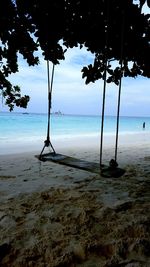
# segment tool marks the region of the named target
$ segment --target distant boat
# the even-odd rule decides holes
[[[57,111],[50,114],[57,115],[64,115],[61,111]]]
[[[21,113],[25,115],[30,113],[26,112],[23,112],[24,113]]]

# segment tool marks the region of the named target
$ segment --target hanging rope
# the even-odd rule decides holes
[[[121,55],[120,62],[121,60],[120,67],[121,71],[120,75],[119,84],[118,101],[117,114],[117,119],[116,134],[115,153],[115,159],[111,159],[109,163],[109,167],[106,166],[102,164],[102,160],[103,142],[103,138],[104,118],[105,100],[106,90],[107,76],[107,72],[108,62],[111,60],[108,60],[108,35],[109,15],[109,0],[107,0],[106,4],[107,4],[106,11],[107,9],[107,17],[105,26],[106,42],[105,49],[104,72],[104,78],[103,95],[102,112],[101,131],[101,135],[100,154],[100,163],[101,175],[105,177],[119,177],[123,175],[125,171],[124,169],[118,168],[117,157],[118,138],[119,126],[119,118],[120,106],[121,86],[122,70],[123,50],[123,41],[124,31],[122,31],[121,42]],[[123,30],[124,28],[124,21],[123,23]]]
[[[117,162],[117,158],[118,146],[118,140],[119,126],[120,110],[120,102],[121,96],[122,80],[122,74],[123,58],[123,49],[124,35],[125,19],[125,11],[123,11],[122,22],[121,40],[121,51],[120,66],[120,71],[121,69],[120,74],[119,86],[118,99],[117,114],[117,119],[116,134],[115,152],[115,162]]]
[[[100,169],[102,166],[102,158],[103,144],[103,140],[104,124],[104,119],[105,103],[106,90],[106,86],[107,70],[107,59],[105,62],[104,80],[103,93],[102,109],[102,113],[101,126],[101,132],[100,147]]]
[[[4,97],[3,92],[3,87],[1,90],[2,92],[0,93],[1,97],[2,104],[3,106],[3,101]],[[3,63],[4,62],[0,61],[0,69],[2,67]]]
[[[51,84],[50,81],[49,64],[49,60],[47,60],[47,69],[48,85],[48,117],[47,132],[47,138],[44,142],[44,146],[40,154],[40,159],[42,156],[42,154],[45,148],[45,147],[49,147],[49,145],[52,149],[54,153],[56,153],[54,148],[50,140],[50,126],[51,112],[51,108],[52,92],[53,83],[54,73],[54,65],[53,63],[52,71],[51,80]]]
[[[53,82],[54,72],[54,63],[52,69],[51,84],[50,83],[49,65],[49,61],[47,59],[47,68],[48,84],[48,118],[47,133],[47,138],[45,142],[47,147],[48,146],[50,145],[50,117],[51,107],[52,91]]]
[[[115,162],[117,162],[117,158],[118,146],[118,141],[119,127],[120,110],[120,106],[121,92],[122,78],[123,77],[120,77],[119,86],[118,99],[117,114],[117,122],[116,131],[116,135],[115,150]],[[121,71],[122,69],[122,60],[121,62]],[[122,75],[121,73],[120,75]]]
[[[106,12],[106,16],[105,33],[105,53],[104,70],[104,78],[103,93],[102,110],[101,124],[100,147],[100,169],[102,166],[102,161],[103,145],[103,140],[104,124],[104,120],[105,104],[106,89],[107,77],[107,65],[108,61],[107,57],[108,43],[108,28],[109,12],[109,0],[107,0]]]

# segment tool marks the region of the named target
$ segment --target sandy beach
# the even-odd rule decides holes
[[[125,169],[124,175],[118,178],[105,178],[98,174],[79,169],[50,162],[42,162],[35,158],[36,154],[40,153],[43,144],[34,145],[14,150],[7,147],[6,151],[1,151],[0,160],[0,267],[7,267],[87,267],[150,267],[150,141],[149,134],[146,133],[141,135],[120,136],[118,151],[118,161],[119,167]],[[54,144],[58,152],[92,162],[99,162],[99,149],[98,140],[85,138],[73,140],[64,140],[61,143],[54,139]],[[103,154],[103,162],[107,164],[114,154],[114,147],[111,137],[105,142]]]

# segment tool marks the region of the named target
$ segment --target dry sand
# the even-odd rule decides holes
[[[120,144],[118,151],[118,162],[120,167],[125,168],[126,172],[121,178],[105,178],[90,172],[49,162],[40,162],[34,156],[38,151],[19,154],[0,155],[0,267],[88,267],[150,267],[150,144],[147,138],[142,142],[132,136],[132,143],[126,137],[126,142]],[[78,142],[78,145],[73,142],[71,149],[63,143],[59,152],[90,161],[99,162],[99,154],[98,147],[92,143]],[[103,162],[108,162],[111,158],[113,154],[113,149],[109,144],[104,150]]]

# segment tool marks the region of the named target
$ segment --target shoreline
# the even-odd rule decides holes
[[[0,154],[0,177],[9,177],[13,176],[18,178],[18,183],[21,184],[22,180],[31,177],[35,178],[36,174],[39,179],[42,174],[46,182],[48,175],[53,177],[60,176],[61,183],[65,182],[64,181],[63,177],[69,175],[71,171],[75,176],[78,180],[78,176],[82,176],[86,177],[90,176],[94,176],[97,174],[76,168],[70,167],[51,162],[42,162],[37,159],[34,155],[40,155],[42,149],[44,144],[40,145],[36,143],[34,147],[33,142],[31,146],[23,147],[25,146],[20,147],[18,146],[15,151],[14,148],[10,151],[4,150],[5,154]],[[144,139],[140,134],[139,139],[134,136],[134,144],[132,137],[130,140],[130,136],[126,136],[126,143],[123,136],[123,141],[119,140],[117,155],[117,162],[122,169],[128,169],[128,165],[132,165],[133,169],[140,165],[148,171],[149,167],[147,164],[150,159],[150,145],[148,137]],[[100,163],[100,146],[97,139],[90,138],[82,139],[74,138],[76,139],[65,140],[61,143],[59,142],[53,143],[56,153],[62,154],[90,162],[96,163]],[[109,135],[109,138],[103,142],[102,163],[109,166],[109,160],[114,159],[115,153],[115,143]],[[52,152],[46,147],[43,153],[47,153]],[[53,180],[53,186],[55,186],[55,179],[51,179]],[[50,169],[53,173],[48,174]],[[51,186],[51,183],[48,182],[48,185]],[[21,181],[19,177],[22,177]],[[46,171],[43,169],[46,168]]]
[[[90,148],[90,149],[94,148],[95,150],[99,151],[100,145],[100,135],[88,135],[84,136],[86,135],[66,136],[59,136],[53,137],[52,136],[51,141],[56,150],[67,149],[71,150],[75,147],[83,148],[86,149]],[[18,154],[20,153],[27,152],[31,153],[32,151],[36,151],[40,153],[44,145],[44,138],[35,139],[35,138],[30,137],[30,139],[24,139],[20,140],[16,138],[17,139],[13,140],[10,139],[6,141],[6,140],[1,141],[1,144],[0,155]],[[138,132],[139,133],[120,133],[118,137],[118,148],[120,147],[121,148],[125,146],[138,147],[146,146],[146,147],[150,145],[150,132],[144,131],[142,133]],[[104,134],[103,139],[103,149],[107,148],[115,147],[116,138],[115,134]]]

